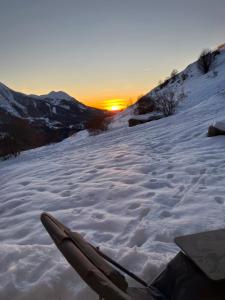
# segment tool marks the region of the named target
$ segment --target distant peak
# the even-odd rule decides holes
[[[62,91],[51,91],[51,92],[45,95],[40,96],[42,97],[61,100],[70,100],[74,97],[72,97],[66,93]]]

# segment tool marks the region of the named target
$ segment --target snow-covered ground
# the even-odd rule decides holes
[[[100,245],[101,249],[147,281],[151,281],[174,255],[179,251],[173,242],[175,236],[225,227],[225,136],[210,138],[206,137],[208,126],[216,120],[224,119],[225,103],[225,66],[222,62],[217,66],[218,75],[211,78],[207,75],[199,75],[184,86],[188,97],[176,115],[134,127],[120,126],[100,135],[88,137],[85,132],[56,144],[24,152],[19,157],[0,163],[0,184],[1,190],[0,215],[0,299],[9,300],[41,300],[53,299],[68,300],[97,299],[96,295],[84,284],[64,259],[55,247],[39,221],[41,211],[48,211],[74,230],[78,230],[93,244]]]

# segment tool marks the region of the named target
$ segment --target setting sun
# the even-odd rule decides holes
[[[126,100],[124,99],[106,99],[108,100],[104,100],[103,103],[102,107],[107,110],[112,111],[118,111],[124,109],[126,106]]]
[[[109,110],[116,111],[121,109],[120,106],[114,105],[113,107],[112,105],[110,109],[109,107]]]

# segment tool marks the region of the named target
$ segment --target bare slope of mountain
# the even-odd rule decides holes
[[[50,92],[49,94],[40,96],[32,95],[28,95],[11,90],[6,86],[0,83],[0,132],[2,136],[13,136],[13,138],[17,137],[17,143],[21,150],[37,147],[51,142],[55,142],[59,141],[73,133],[86,128],[86,124],[90,119],[104,113],[100,110],[85,106],[69,95],[63,92]]]

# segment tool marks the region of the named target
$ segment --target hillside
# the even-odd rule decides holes
[[[39,218],[41,211],[48,211],[74,230],[78,230],[89,240],[129,269],[147,281],[151,280],[179,250],[173,242],[174,236],[225,227],[225,159],[224,155],[225,137],[221,136],[210,138],[206,137],[208,126],[216,120],[224,119],[225,105],[225,51],[216,57],[214,69],[217,75],[212,72],[205,75],[199,74],[195,63],[189,66],[184,72],[188,72],[189,76],[183,83],[184,91],[187,95],[175,115],[160,120],[129,128],[126,119],[132,115],[132,108],[116,117],[113,128],[107,132],[96,136],[86,136],[84,132],[66,139],[60,143],[23,152],[19,157],[0,163],[1,200],[0,205],[0,262],[1,266],[0,277],[0,299],[9,300],[48,299],[79,300],[88,299],[93,300],[98,298],[85,285],[63,258],[53,244],[41,224]],[[173,82],[174,90],[178,83]]]
[[[184,97],[183,101],[179,105],[178,112],[183,112],[190,109],[195,109],[195,106],[197,106],[203,101],[207,101],[211,97],[218,95],[224,95],[225,91],[225,44],[214,51],[219,51],[216,55],[211,67],[211,70],[206,74],[202,74],[197,65],[197,61],[191,64],[185,69],[179,73],[173,78],[165,80],[166,84],[164,85],[158,86],[145,95],[143,96],[147,99],[149,97],[154,97],[158,92],[161,93],[168,90],[168,89],[174,92],[178,96],[182,93]],[[138,102],[129,108],[115,117],[112,127],[115,128],[128,125],[128,120],[131,118],[143,119],[148,117],[149,114],[145,115],[141,115],[137,116],[134,112],[138,105]]]

